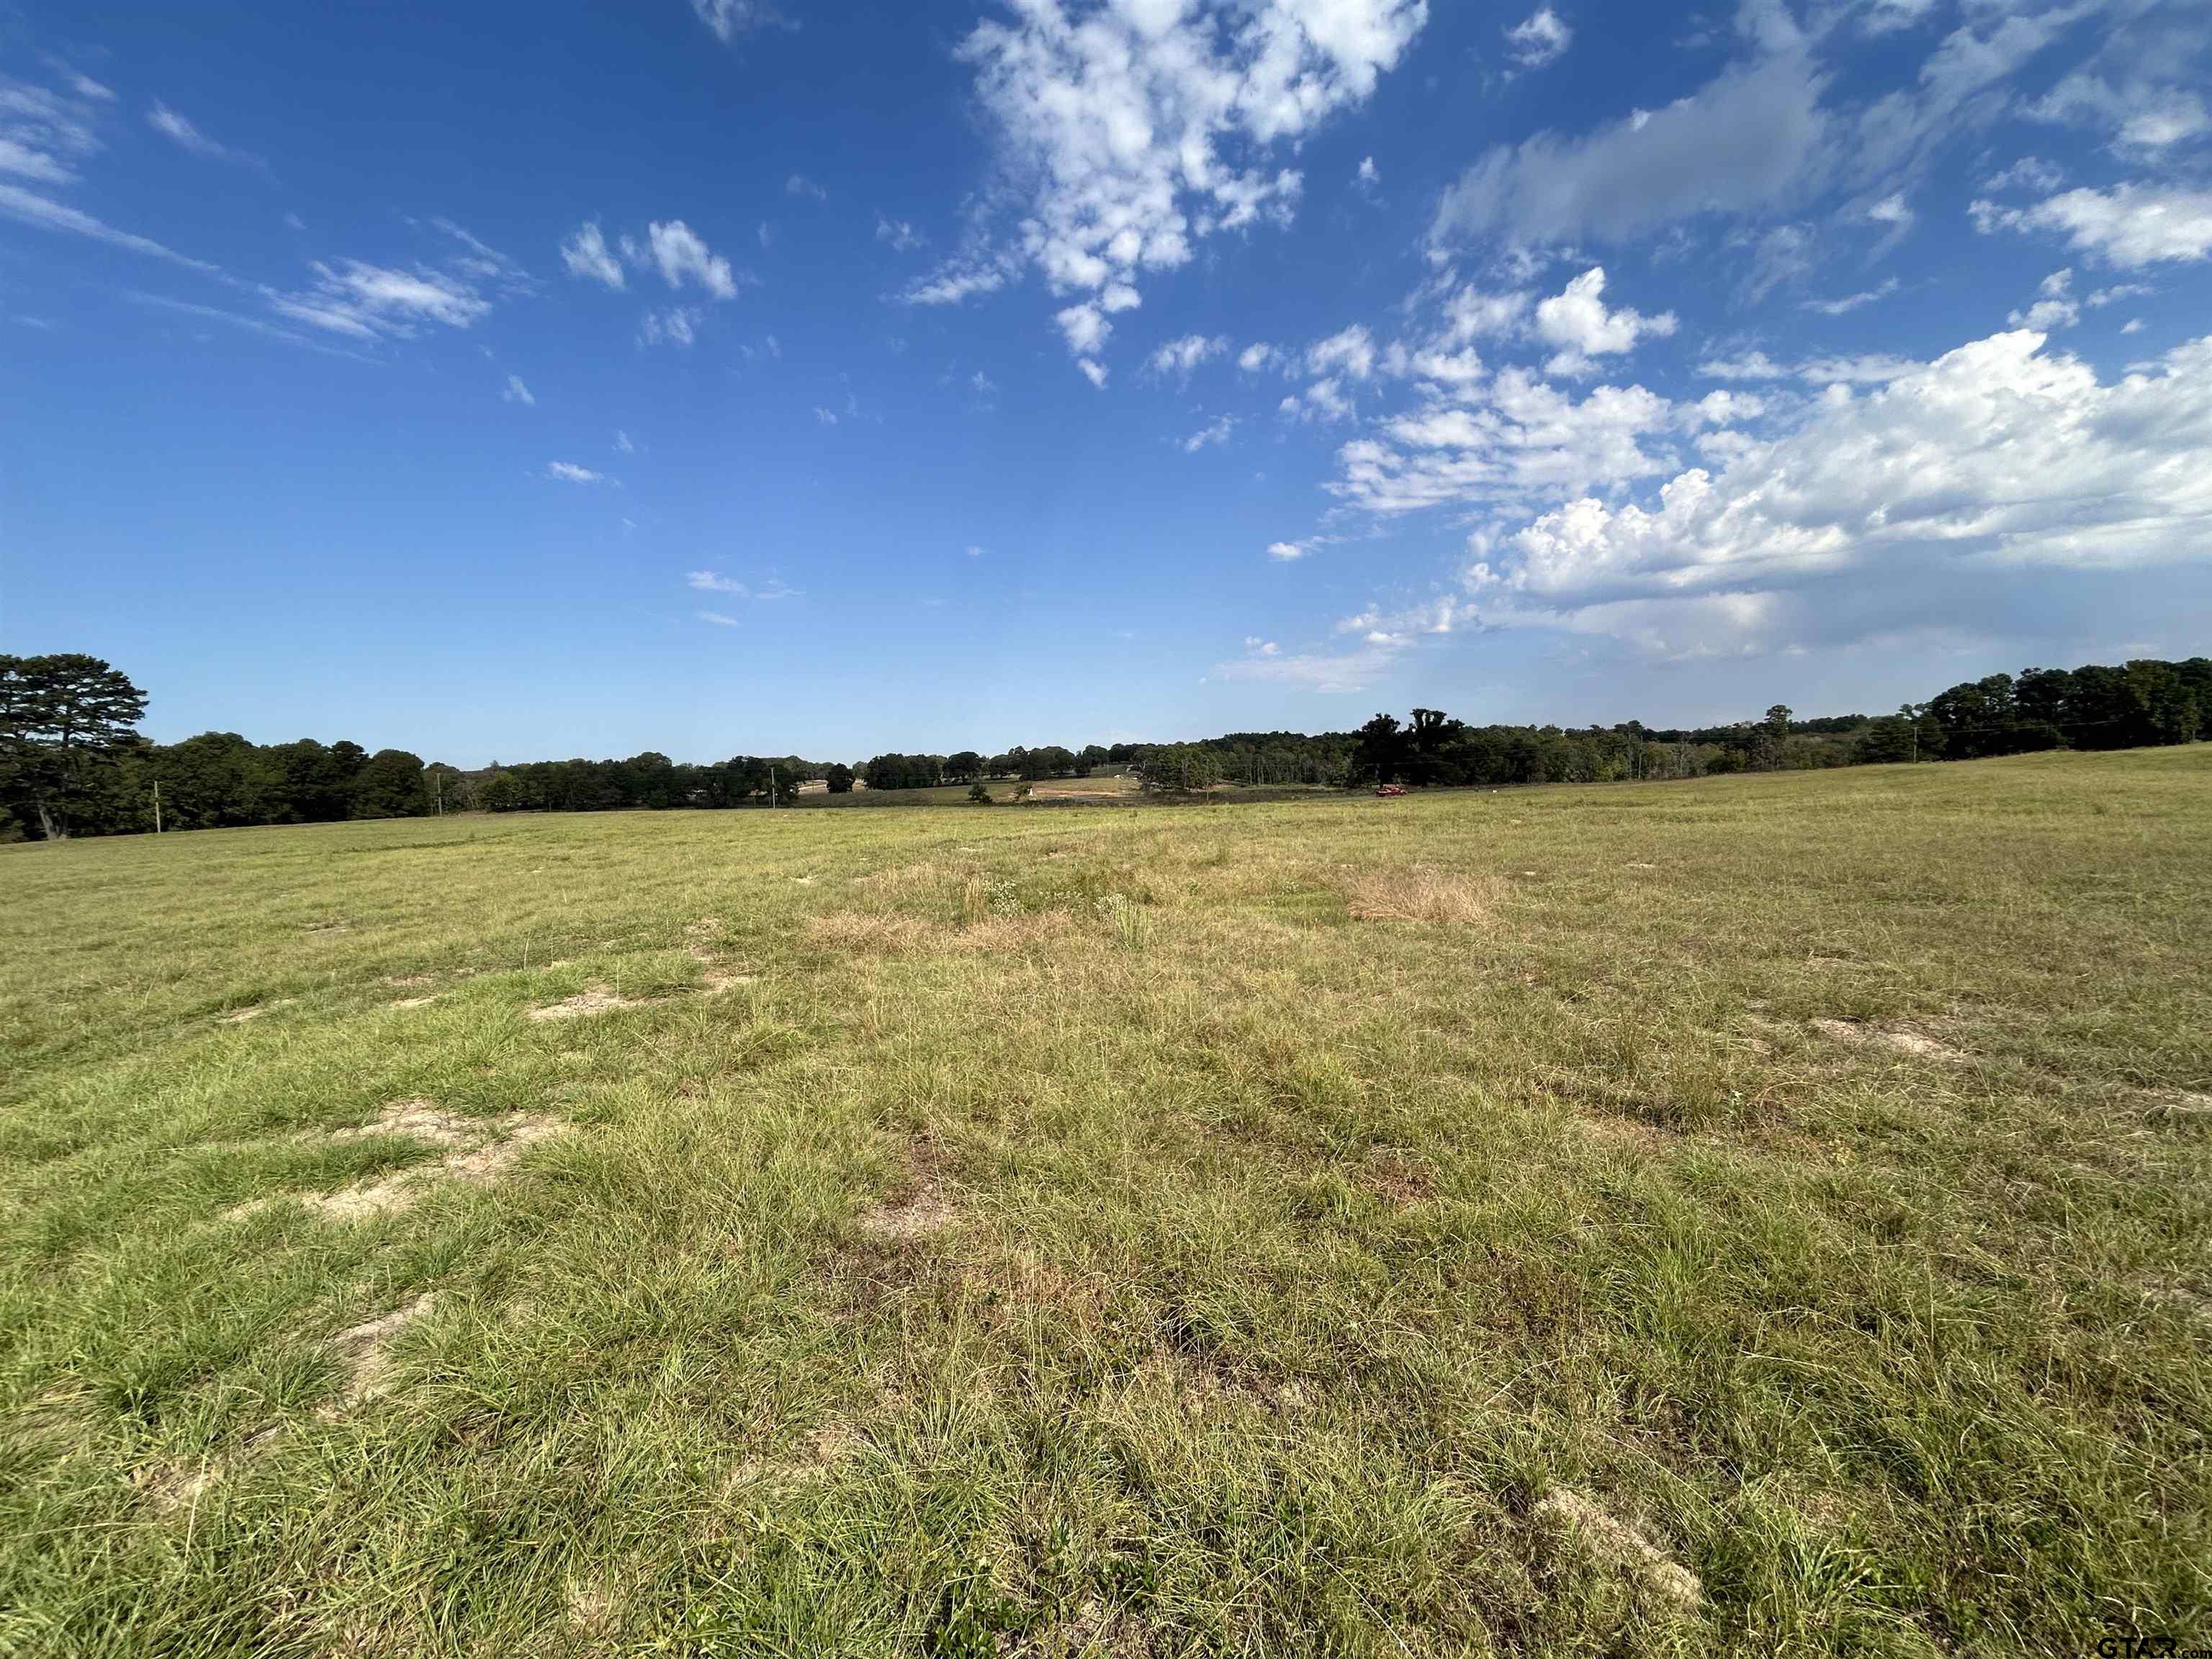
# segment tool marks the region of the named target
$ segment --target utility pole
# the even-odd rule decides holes
[[[777,805],[777,775],[775,767],[772,762],[770,769],[771,773],[771,809],[775,809]]]
[[[156,822],[155,827],[157,835],[163,833],[160,781],[155,779],[153,788],[154,810]]]

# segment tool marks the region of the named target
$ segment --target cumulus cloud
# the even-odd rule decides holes
[[[786,194],[795,197],[807,197],[817,201],[827,200],[827,191],[818,183],[803,173],[793,173],[787,179],[785,187]]]
[[[1148,362],[1153,373],[1163,375],[1172,374],[1186,376],[1207,360],[1225,351],[1230,343],[1226,337],[1209,337],[1193,333],[1167,342],[1156,349]]]
[[[1589,628],[1671,652],[1770,647],[1808,613],[1807,593],[1828,579],[1885,569],[1888,582],[1858,581],[1852,592],[1884,594],[1909,618],[1924,583],[1948,571],[1999,571],[2021,563],[2097,571],[2205,557],[2196,528],[2212,510],[2212,470],[2202,463],[2212,439],[2212,337],[2186,343],[2158,362],[2106,383],[2079,359],[2047,350],[2042,333],[2021,329],[1968,343],[1861,397],[1839,385],[1821,397],[1807,419],[1778,439],[1745,443],[1717,472],[1695,467],[1673,477],[1650,507],[1583,497],[1540,514],[1475,567],[1469,580],[1486,621]]]
[[[1014,258],[1039,270],[1055,295],[1096,296],[1190,261],[1197,241],[1213,234],[1289,217],[1303,186],[1300,173],[1274,164],[1277,148],[1304,139],[1338,111],[1366,100],[1426,21],[1426,0],[1258,0],[1233,12],[1164,0],[1093,5],[1073,0],[1025,0],[1011,20],[980,22],[958,51],[975,72],[977,96],[1000,138],[1005,164],[1027,200]],[[928,288],[933,297],[965,297],[1007,281],[1008,266],[968,259],[945,270]]]
[[[1266,550],[1270,558],[1279,562],[1291,562],[1304,557],[1309,550],[1308,544],[1301,542],[1283,540],[1270,544]]]
[[[1349,507],[1391,515],[1443,505],[1501,506],[1566,491],[1614,487],[1664,472],[1675,459],[1668,441],[1679,425],[1673,404],[1641,386],[1596,388],[1580,400],[1516,367],[1500,371],[1479,402],[1464,405],[1440,404],[1400,414],[1382,422],[1377,435],[1356,438],[1339,449],[1339,477],[1325,486]]]
[[[2026,310],[2011,312],[2008,320],[2012,325],[2047,332],[2073,325],[2079,319],[2081,307],[2072,293],[2073,273],[2069,267],[2052,273],[2043,281],[2039,289],[2039,299]]]
[[[1603,267],[1595,267],[1571,281],[1560,294],[1546,299],[1535,307],[1534,323],[1536,336],[1557,349],[1545,367],[1548,374],[1573,377],[1593,372],[1595,357],[1631,352],[1642,337],[1669,337],[1675,331],[1678,320],[1671,312],[1648,317],[1626,307],[1609,311],[1601,301],[1607,277]]]
[[[502,401],[518,404],[526,407],[534,407],[537,399],[519,375],[509,374],[501,395]]]
[[[1519,24],[1504,31],[1513,60],[1525,69],[1540,69],[1556,60],[1567,51],[1573,39],[1573,31],[1547,3]]]
[[[1986,199],[1976,199],[1969,208],[1977,227],[1985,234],[2002,228],[2022,232],[2046,230],[2063,234],[2077,251],[2100,256],[2113,265],[2133,269],[2156,263],[2197,261],[2212,255],[2212,191],[2177,185],[2122,183],[2108,191],[2080,188],[2057,195],[2026,209],[2005,208]]]
[[[605,475],[579,465],[563,461],[549,462],[545,473],[549,478],[576,483],[594,483],[605,481]]]

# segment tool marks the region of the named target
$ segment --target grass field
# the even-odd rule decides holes
[[[0,1652],[44,1655],[2086,1654],[2113,1627],[2212,1647],[2212,748],[1439,798],[1108,811],[751,812],[420,821],[0,848]]]

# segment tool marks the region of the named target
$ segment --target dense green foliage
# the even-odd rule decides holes
[[[1459,787],[1676,779],[1743,771],[1811,770],[1860,764],[1980,757],[2062,748],[2098,750],[2196,741],[2212,716],[2212,658],[1990,675],[1874,720],[1858,714],[1801,720],[1778,704],[1757,720],[1700,728],[1471,726],[1436,709],[1414,708],[1407,723],[1382,713],[1354,732],[1237,732],[1184,744],[1015,747],[1001,753],[880,754],[857,768],[784,756],[688,764],[651,751],[623,760],[563,760],[492,766],[471,774],[392,748],[371,754],[350,742],[256,745],[237,733],[207,732],[167,746],[149,743],[131,729],[147,699],[125,677],[94,657],[0,657],[0,840],[152,830],[191,828],[416,816],[473,808],[494,811],[724,808],[796,802],[800,782],[821,781],[831,793],[1085,777],[1108,769],[1141,776],[1148,793],[1175,793],[1230,785]]]

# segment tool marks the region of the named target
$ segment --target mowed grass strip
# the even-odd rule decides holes
[[[0,1651],[64,1655],[1552,1653],[2080,1654],[2108,1632],[2209,1632],[2212,1016],[2212,753],[2195,749],[1644,786],[1110,812],[992,810],[454,819],[0,848]]]

